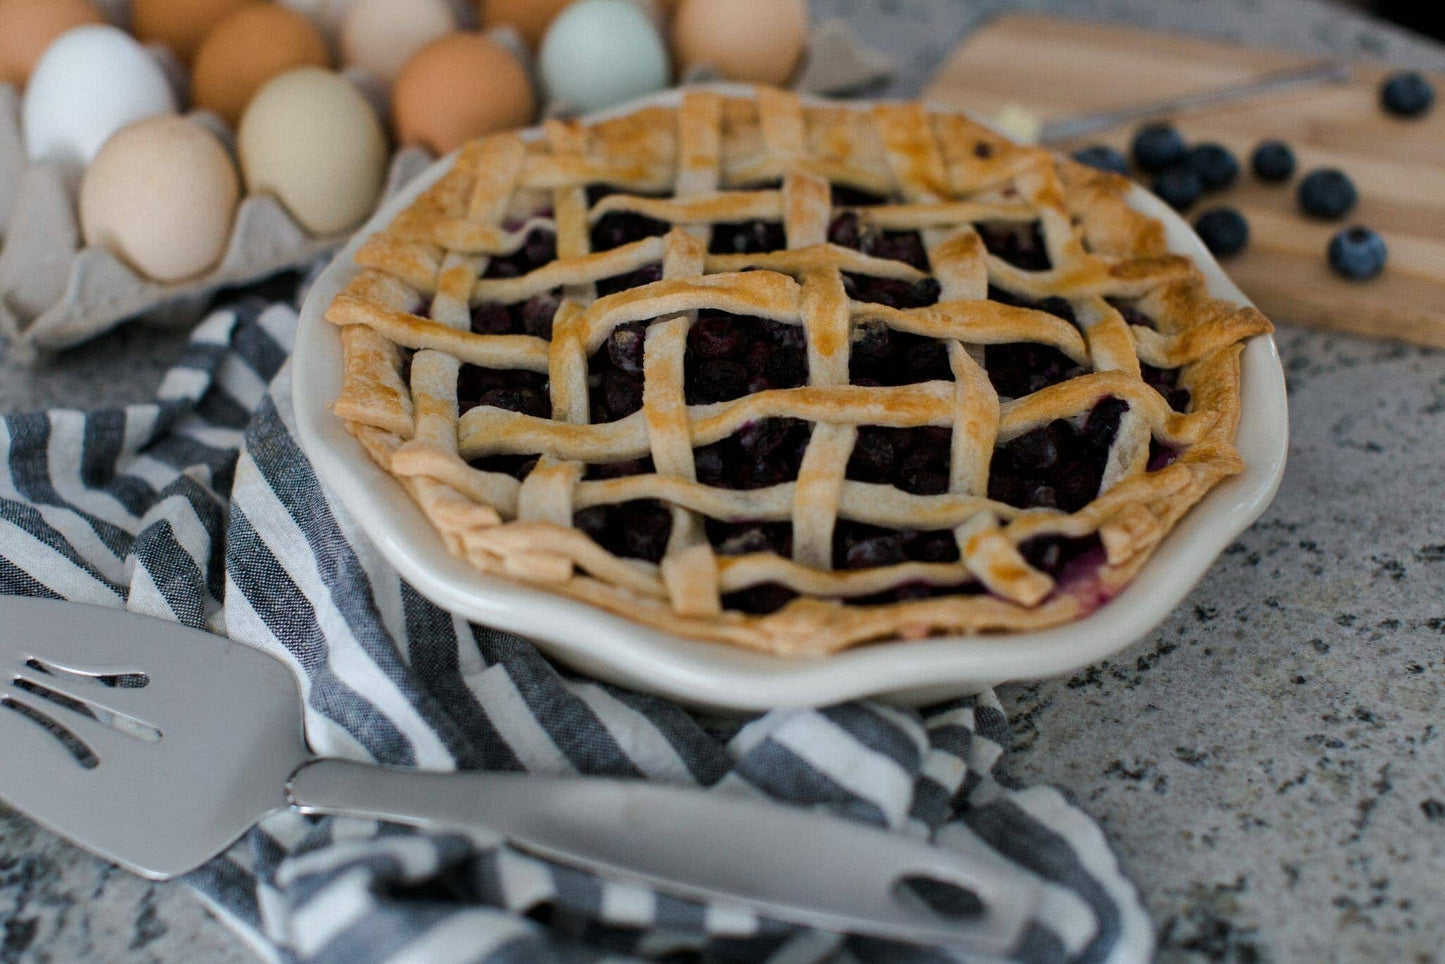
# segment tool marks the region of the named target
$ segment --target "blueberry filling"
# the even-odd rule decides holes
[[[750,221],[737,223],[720,223],[713,225],[709,251],[714,254],[746,254],[784,250],[787,246],[784,226],[777,222]]]
[[[786,558],[791,556],[793,535],[791,522],[742,522],[732,523],[709,519],[705,522],[705,530],[709,540],[720,556],[736,556],[757,553],[772,553]]]
[[[1031,301],[1023,297],[990,285],[987,294],[989,300],[1014,307],[1026,308],[1046,312],[1077,326],[1077,320],[1072,305],[1064,298],[1057,296],[1050,296],[1040,301]]]
[[[1059,536],[1040,536],[1019,545],[1019,551],[1030,565],[1042,572],[1056,578],[1102,564],[1104,557],[1101,543],[1097,535],[1078,538],[1070,538]]]
[[[736,316],[709,310],[701,311],[689,332],[684,364],[685,403],[694,405],[728,401],[767,390],[796,388],[807,384],[808,374],[805,332],[801,326],[748,316]]]
[[[511,255],[490,257],[481,277],[488,279],[501,279],[519,277],[556,260],[556,236],[551,229],[536,228],[528,233],[521,248]]]
[[[630,273],[599,280],[595,285],[599,296],[607,296],[621,291],[640,287],[660,281],[662,277],[662,264],[653,263],[645,265]]]
[[[800,326],[703,310],[690,331],[684,365],[687,404],[728,401],[758,392],[804,386],[808,380],[806,334]],[[1106,398],[1077,429],[1064,420],[1015,441],[996,454],[990,496],[1004,490],[1025,504],[1054,504],[1071,512],[1094,498],[1125,403]],[[774,417],[748,423],[732,436],[693,452],[700,484],[746,491],[796,480],[811,434],[809,422]],[[918,495],[943,494],[948,486],[951,430],[945,427],[901,429],[863,425],[847,467],[848,479],[887,484]],[[953,378],[945,342],[868,324],[855,333],[849,377],[859,385],[895,385]],[[909,561],[958,563],[958,544],[950,531],[896,531],[841,519],[834,528],[833,563],[840,570],[863,570]],[[610,422],[641,410],[646,321],[618,327],[589,361],[589,397],[592,423]],[[672,530],[672,512],[660,501],[639,500],[577,512],[576,526],[617,556],[660,562]],[[484,404],[546,418],[551,407],[546,374],[464,366],[457,391],[462,411]],[[1014,398],[1082,372],[1064,356],[1046,345],[1006,345],[987,348],[986,365],[1000,393]],[[928,271],[927,254],[919,232],[874,231],[849,212],[832,222],[830,241]],[[474,309],[472,330],[486,334],[529,334],[548,339],[562,293],[555,289],[515,305],[485,304]],[[791,557],[792,523],[707,520],[707,538],[721,556],[767,552]],[[937,303],[941,288],[932,277],[915,282],[847,275],[844,282],[850,298],[904,309]],[[981,225],[989,250],[1028,271],[1050,266],[1038,224]],[[755,221],[714,226],[712,251],[744,254],[785,248],[787,242],[781,224]],[[604,250],[668,232],[670,224],[616,211],[600,220],[593,230],[593,250]],[[549,232],[533,231],[516,255],[490,261],[487,277],[523,275],[555,258],[555,237]],[[1026,547],[1026,555],[1043,570],[1056,573],[1097,548],[1097,540],[1041,539]],[[777,584],[765,584],[723,597],[727,608],[758,614],[777,611],[797,594]],[[846,603],[869,605],[985,591],[967,578],[959,585],[933,586],[917,583]],[[655,472],[651,457],[587,466],[586,479],[606,480]],[[662,267],[654,264],[596,283],[603,296],[659,281]],[[473,459],[473,467],[524,478],[538,462],[538,456],[508,455]],[[886,203],[889,199],[835,184],[832,203],[850,206]],[[1057,298],[1028,305],[1074,321],[1071,305]],[[1146,369],[1146,379],[1170,392],[1178,372]],[[1157,444],[1151,451],[1151,465],[1170,462],[1176,453]],[[1027,302],[991,288],[989,296],[1006,303]],[[596,186],[588,191],[592,204],[611,191]]]
[[[576,527],[614,555],[657,563],[662,559],[671,533],[673,521],[671,511],[660,502],[653,500],[637,500],[615,505],[595,506],[576,513],[573,520]]]
[[[1149,457],[1147,467],[1148,471],[1156,471],[1168,466],[1178,459],[1180,454],[1179,450],[1151,438]]]
[[[783,586],[773,583],[765,583],[723,596],[721,601],[724,608],[756,615],[763,615],[775,612],[797,597],[797,593]]]
[[[1095,405],[1079,429],[1068,420],[1059,418],[996,449],[990,468],[989,498],[1020,508],[1055,508],[1071,513],[1083,508],[1098,495],[1108,454],[1127,404],[1118,398],[1105,398]]]
[[[472,309],[471,331],[478,334],[489,335],[525,334],[550,340],[554,318],[561,301],[561,289],[554,290],[536,295],[524,302],[507,305],[495,302],[485,302]]]
[[[648,474],[652,474],[656,471],[653,459],[649,456],[641,458],[616,462],[591,464],[587,466],[584,478],[588,480],[602,480]]]
[[[715,443],[693,450],[697,482],[714,487],[741,490],[759,489],[796,480],[811,433],[809,423],[796,419],[771,418],[750,422],[732,435]]]
[[[893,199],[858,188],[834,183],[831,187],[831,203],[833,207],[856,207],[875,206],[889,203]]]
[[[951,531],[900,531],[847,520],[839,520],[835,527],[833,539],[833,566],[840,571],[883,567],[910,561],[930,563],[956,563],[960,558],[956,539]]]
[[[1031,271],[1047,270],[1052,267],[1040,222],[1009,222],[995,221],[979,223],[975,226],[988,252],[1021,269]]]
[[[882,325],[863,325],[856,328],[849,361],[851,383],[856,385],[871,386],[894,386],[937,380],[953,380],[953,375],[945,344],[940,341],[911,333],[894,331]]]
[[[644,385],[643,362],[647,323],[634,322],[618,326],[589,361],[589,396],[590,422],[597,424],[619,420],[640,410],[642,406]]]
[[[459,415],[479,406],[490,406],[542,418],[551,418],[551,406],[548,376],[543,373],[520,370],[499,370],[464,364],[459,374],[457,391]]]
[[[934,426],[906,429],[861,425],[845,474],[846,479],[863,482],[890,484],[904,491],[919,495],[934,495],[947,492],[952,435],[950,428]]]
[[[1132,326],[1140,326],[1152,330],[1157,330],[1157,325],[1154,319],[1139,309],[1133,302],[1121,299],[1109,298],[1105,300],[1114,308],[1119,311],[1126,323]]]
[[[671,224],[635,213],[623,211],[614,211],[606,214],[594,225],[590,233],[592,251],[609,250],[650,237],[663,236],[671,230]],[[606,185],[592,185],[587,188],[588,206],[593,206],[603,198],[617,192]]]
[[[1141,372],[1143,380],[1158,391],[1166,400],[1172,409],[1181,413],[1187,411],[1192,400],[1192,396],[1188,389],[1178,387],[1179,369],[1163,369],[1141,364]]]
[[[941,294],[941,287],[938,281],[930,277],[911,282],[905,280],[880,278],[848,273],[843,273],[844,290],[851,300],[880,304],[899,309],[927,307],[937,303]]]
[[[478,458],[469,461],[470,467],[482,471],[509,475],[519,480],[524,480],[537,465],[540,457],[533,455],[498,455]]]
[[[1087,371],[1054,347],[1035,343],[1015,343],[985,346],[985,367],[994,388],[1001,398],[1012,399],[1022,397],[1082,375]]]
[[[930,270],[927,254],[920,232],[914,231],[881,231],[863,224],[858,215],[852,212],[845,212],[834,219],[829,227],[828,240],[833,244],[857,250],[874,257],[904,262],[921,271]]]

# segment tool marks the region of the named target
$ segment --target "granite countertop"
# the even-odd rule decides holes
[[[1445,866],[1445,724],[1439,721],[1445,660],[1445,506],[1439,482],[1445,443],[1445,352],[1318,333],[1275,318],[1290,386],[1292,429],[1289,470],[1273,508],[1223,556],[1185,604],[1146,641],[1073,677],[999,689],[1019,735],[1008,765],[1013,777],[1067,786],[1104,826],[1154,918],[1164,959],[1273,960],[1355,959],[1436,961],[1445,938],[1439,901]],[[181,886],[150,884],[103,864],[0,808],[0,963],[75,959],[251,961],[255,958]],[[1419,67],[1445,68],[1445,49],[1318,0],[1087,0],[1021,3],[1005,0],[812,0],[817,14],[846,16],[870,44],[900,59],[899,93],[914,93],[967,29],[996,11],[1041,9],[1304,50],[1361,53]],[[178,350],[182,336],[133,328],[117,332],[34,372],[0,357],[0,412],[27,410],[82,397],[97,405],[143,400]]]

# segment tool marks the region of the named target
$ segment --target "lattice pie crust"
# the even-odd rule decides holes
[[[1125,205],[1128,182],[1008,141],[961,117],[929,113],[918,105],[808,106],[786,93],[760,88],[752,98],[688,92],[677,107],[652,107],[592,125],[552,121],[536,139],[508,133],[468,144],[440,181],[359,251],[359,273],[326,313],[342,331],[346,381],[334,409],[372,456],[404,485],[454,553],[481,570],[573,597],[665,631],[782,655],[821,655],[866,641],[1047,627],[1083,617],[1129,582],[1177,520],[1218,481],[1242,468],[1232,443],[1239,413],[1242,340],[1271,330],[1259,312],[1213,299],[1190,259],[1166,252],[1162,225]],[[685,403],[685,358],[699,310],[800,326],[806,341],[807,383],[704,404]],[[1105,399],[1122,401],[1095,498],[1075,511],[989,499],[996,450],[1066,419],[1076,427]],[[745,491],[697,482],[694,453],[764,419],[803,419],[811,429],[795,480]],[[861,426],[949,429],[946,484],[927,494],[845,477]],[[952,377],[898,385],[850,384],[850,355],[862,334],[877,327],[942,341]],[[589,423],[589,360],[623,324],[647,321],[641,410],[612,422]],[[573,522],[579,511],[655,499],[673,516],[660,563],[625,556],[602,546]],[[834,529],[844,524],[953,534],[958,559],[839,568]],[[1083,372],[1020,397],[1000,399],[984,363],[991,345],[1048,345]],[[465,366],[546,376],[552,419],[481,403],[459,415],[458,383]],[[476,334],[473,315],[481,304],[513,305],[560,288],[550,341],[530,334]],[[830,227],[846,213],[868,232],[919,232],[929,270],[829,241]],[[720,552],[707,537],[708,520],[791,523],[791,551]],[[849,298],[844,274],[912,283],[935,278],[937,303],[909,309]],[[1048,267],[1030,271],[988,250],[978,225],[1037,225]],[[779,221],[787,244],[782,250],[710,253],[715,225]],[[591,231],[611,213],[640,215],[672,230],[594,253]],[[486,277],[489,260],[514,255],[539,233],[555,233],[556,259],[515,277]],[[743,611],[728,602],[757,586],[783,587],[787,604],[771,612]],[[594,283],[661,264],[660,280],[599,297]],[[1029,551],[1049,541],[1073,547],[1078,564],[1044,571]],[[1168,372],[1189,399],[1180,412],[1144,377],[1141,365]],[[540,457],[523,479],[472,464],[505,455]],[[651,457],[648,472],[588,479],[587,467]],[[1050,299],[1074,316],[1027,307]],[[867,191],[884,203],[837,204]],[[1014,301],[989,300],[991,285]],[[615,192],[588,203],[598,186]]]

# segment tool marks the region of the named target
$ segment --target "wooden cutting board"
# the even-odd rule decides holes
[[[1445,347],[1445,76],[1431,76],[1440,100],[1426,118],[1410,122],[1386,115],[1378,105],[1378,85],[1387,68],[1364,61],[1354,67],[1351,83],[1294,90],[1173,117],[1189,142],[1212,140],[1226,144],[1242,161],[1240,180],[1227,191],[1205,196],[1186,216],[1191,219],[1214,204],[1236,205],[1251,222],[1251,244],[1244,252],[1222,263],[1231,276],[1273,319]],[[989,117],[1012,105],[1045,119],[1130,105],[1225,86],[1315,59],[1277,51],[1239,47],[1124,27],[1090,24],[1036,15],[1010,15],[969,36],[940,71],[924,95],[931,102]],[[1371,282],[1348,282],[1330,273],[1325,254],[1329,239],[1345,223],[1370,225],[1385,237],[1391,255],[1385,273]],[[1300,214],[1294,197],[1300,176],[1317,166],[1337,166],[1348,174],[1360,190],[1361,202],[1344,223],[1318,222]],[[1248,156],[1258,140],[1280,137],[1294,148],[1299,164],[1295,178],[1285,186],[1262,183],[1249,173]],[[1133,126],[1086,138],[1127,150]]]

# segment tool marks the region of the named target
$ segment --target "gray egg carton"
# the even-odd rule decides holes
[[[276,198],[266,194],[248,195],[241,202],[221,261],[201,277],[166,284],[142,276],[106,247],[84,245],[77,214],[78,179],[51,163],[30,164],[22,140],[18,92],[0,84],[0,335],[7,337],[9,357],[27,361],[80,344],[130,319],[180,327],[194,323],[217,289],[247,284],[304,264],[342,244],[352,232],[315,236],[302,227]],[[878,82],[891,74],[891,62],[865,48],[842,20],[826,20],[814,26],[809,53],[792,86],[810,93],[838,93]],[[419,148],[407,148],[394,156],[383,196],[390,197],[430,165],[433,156]],[[386,120],[389,108],[383,86],[361,72],[344,72]],[[213,130],[234,153],[233,133],[217,116],[195,111],[188,118]],[[151,49],[181,95],[185,82],[181,65],[162,48]],[[489,32],[530,65],[525,45],[510,27]],[[105,0],[109,15],[118,23],[125,23],[127,0]],[[712,80],[712,72],[700,67],[683,78],[684,83]],[[570,114],[564,105],[552,103],[544,111],[549,115]]]
[[[249,195],[240,202],[227,246],[219,262],[205,274],[181,282],[163,283],[144,277],[103,246],[84,246],[77,215],[78,182],[53,163],[28,163],[20,132],[18,97],[12,87],[0,86],[0,263],[0,333],[9,338],[9,356],[23,360],[77,345],[127,320],[141,318],[157,324],[189,324],[217,289],[253,282],[304,263],[344,242],[351,232],[314,236],[299,224],[276,198],[266,194]],[[384,193],[389,197],[429,165],[433,157],[419,149],[406,149],[394,157]],[[212,129],[229,145],[231,132],[214,116],[197,111],[189,119]]]

